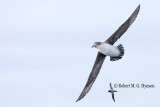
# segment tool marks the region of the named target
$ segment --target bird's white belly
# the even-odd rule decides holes
[[[107,56],[109,56],[116,57],[120,55],[120,53],[118,49],[116,49],[118,48],[112,45],[108,44],[104,43],[106,44],[104,44],[99,47],[98,46],[98,51]]]

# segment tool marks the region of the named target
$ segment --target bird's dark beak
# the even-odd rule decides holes
[[[95,47],[93,44],[92,48]]]

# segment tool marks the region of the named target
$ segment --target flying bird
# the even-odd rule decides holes
[[[76,101],[76,102],[80,100],[85,97],[86,94],[88,93],[97,77],[99,73],[106,56],[109,56],[110,57],[110,61],[115,61],[121,59],[124,54],[124,49],[123,45],[119,44],[121,45],[115,46],[113,45],[127,30],[134,21],[136,18],[138,14],[140,9],[140,4],[131,15],[117,30],[104,42],[95,42],[93,46],[91,47],[94,47],[98,49],[98,52],[94,65],[90,74],[87,82],[83,90],[80,95]]]
[[[115,90],[113,90],[113,88],[110,82],[110,90],[107,92],[110,92],[112,94],[112,98],[115,103],[114,92],[118,92]]]

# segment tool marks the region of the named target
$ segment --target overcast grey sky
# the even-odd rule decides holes
[[[160,47],[160,33],[159,29],[160,23],[160,1],[158,0],[112,0],[0,0],[0,107],[83,107],[145,107],[153,107],[159,105],[160,91],[160,65]],[[93,65],[97,54],[97,50],[91,47],[95,41],[104,41],[127,19],[139,4],[141,4],[141,9],[136,21],[132,25],[129,29],[115,45],[123,44],[125,49],[125,54],[123,58],[116,62],[110,62],[108,56],[106,59],[99,75],[91,90],[84,99],[77,103],[75,102],[84,87]],[[136,88],[131,89],[125,88],[115,88],[119,92],[115,94],[116,103],[114,103],[108,91],[110,81],[113,84],[117,83],[134,84],[140,83],[149,84],[154,84],[155,88],[148,89]]]

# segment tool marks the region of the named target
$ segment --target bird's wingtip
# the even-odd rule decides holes
[[[78,99],[75,101],[78,102],[80,100]]]
[[[136,9],[136,10],[140,10],[140,6],[141,8],[140,4],[139,4]]]
[[[140,10],[141,5],[139,3],[138,7]]]
[[[77,102],[82,99],[80,98],[79,98],[75,101]]]

